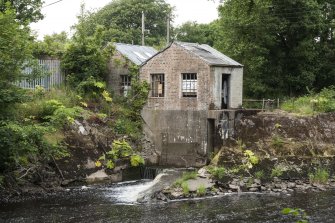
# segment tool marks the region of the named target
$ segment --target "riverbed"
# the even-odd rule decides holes
[[[331,223],[335,222],[335,190],[321,192],[307,193],[296,193],[285,195],[262,194],[258,193],[228,194],[218,197],[213,197],[194,200],[185,200],[162,203],[155,202],[151,203],[140,204],[136,202],[136,197],[138,193],[145,190],[151,186],[152,181],[142,181],[127,182],[105,186],[95,186],[71,188],[66,191],[48,195],[44,197],[20,199],[14,202],[4,203],[0,203],[0,222],[108,222],[150,222],[154,223],[177,222],[190,222],[194,223],[203,222],[232,222],[236,223],[243,222],[261,223],[268,222],[293,222],[293,219],[287,217],[281,214],[281,210],[287,207],[304,209],[310,218],[309,222]]]

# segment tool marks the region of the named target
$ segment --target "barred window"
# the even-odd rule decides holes
[[[131,86],[131,76],[127,75],[121,75],[121,89],[120,87],[121,93],[120,91],[121,95],[126,96],[127,96],[130,90]]]
[[[183,73],[182,76],[182,96],[185,97],[197,97],[197,74],[195,73]]]
[[[164,97],[165,90],[164,81],[164,74],[151,74],[151,96],[154,97]]]

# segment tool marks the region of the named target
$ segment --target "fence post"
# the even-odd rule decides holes
[[[262,112],[264,112],[265,108],[265,99],[263,97],[262,102]]]

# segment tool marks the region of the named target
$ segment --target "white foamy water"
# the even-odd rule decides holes
[[[154,183],[154,181],[146,181],[136,182],[132,181],[134,182],[126,182],[117,184],[116,187],[109,188],[105,195],[109,198],[115,199],[118,203],[136,203],[137,201],[138,195],[142,192],[150,188]]]

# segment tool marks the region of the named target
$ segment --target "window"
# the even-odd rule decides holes
[[[127,96],[130,90],[131,86],[131,77],[128,75],[121,75],[121,89],[120,87],[121,93],[120,91],[121,95],[126,96]]]
[[[185,97],[197,97],[197,74],[195,73],[183,73],[182,76],[182,96]]]
[[[164,84],[164,74],[151,74],[151,96],[154,97],[164,97],[164,91],[165,93]]]

